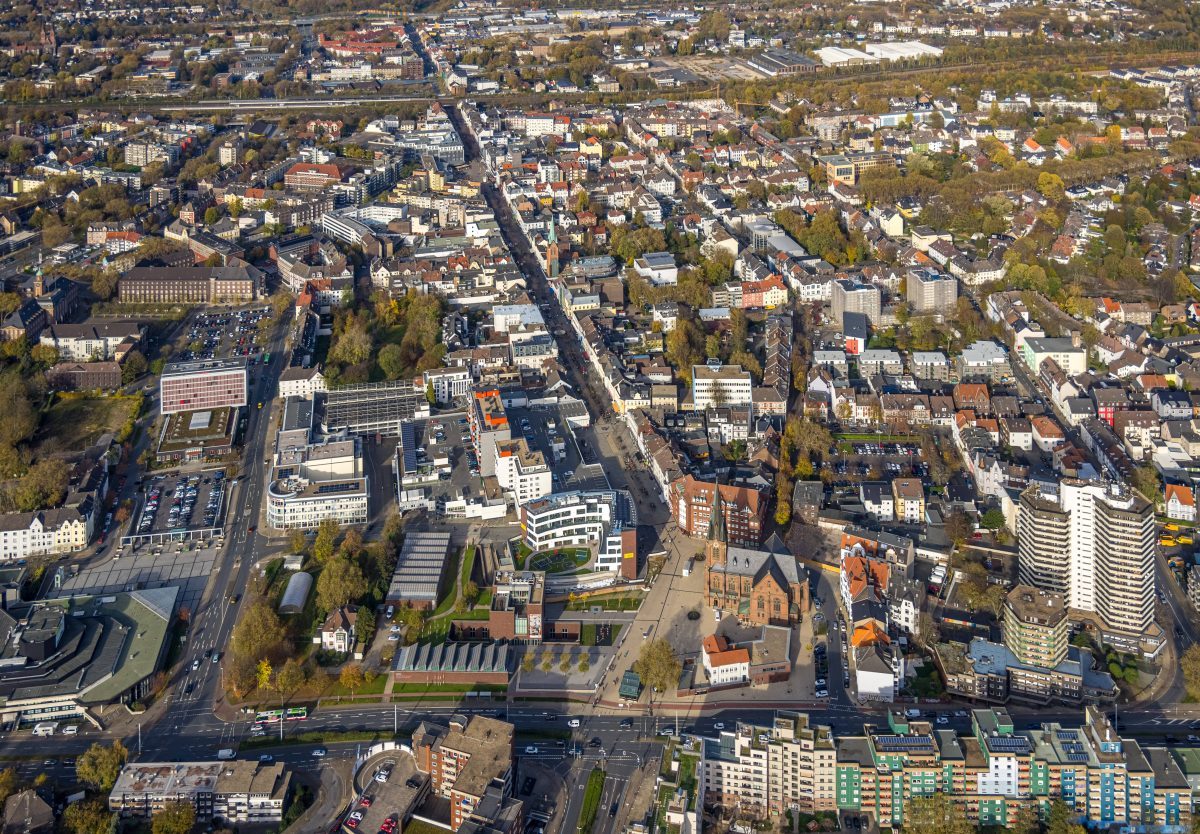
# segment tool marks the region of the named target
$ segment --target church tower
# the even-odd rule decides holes
[[[561,254],[556,232],[556,223],[552,214],[551,219],[546,255],[547,263],[546,272],[550,279],[558,278]]]
[[[719,487],[719,483],[714,483],[714,493],[709,522],[708,535],[705,547],[706,559],[706,565],[711,566],[721,564],[725,564],[727,555],[727,537],[724,510]]]

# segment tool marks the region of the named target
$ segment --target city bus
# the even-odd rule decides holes
[[[294,708],[287,708],[285,716],[286,720],[290,721],[299,720],[305,720],[307,717],[307,707],[296,707]]]
[[[273,710],[261,711],[257,713],[255,721],[260,724],[275,723],[282,721],[284,714],[284,710],[280,709]]]

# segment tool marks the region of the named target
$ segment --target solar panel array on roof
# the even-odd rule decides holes
[[[1030,752],[1031,748],[1028,739],[1021,736],[992,736],[987,738],[987,744],[989,749],[997,752],[1014,753],[1025,753]]]
[[[409,420],[401,424],[400,439],[403,473],[415,472],[417,468],[415,428],[414,423]]]
[[[359,488],[359,484],[356,480],[351,482],[343,482],[324,484],[318,486],[316,490],[317,494],[328,494],[353,491]]]
[[[932,749],[932,738],[924,735],[915,736],[897,735],[880,735],[874,737],[875,747],[883,752],[905,752],[923,749]]]

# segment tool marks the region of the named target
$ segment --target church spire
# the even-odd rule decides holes
[[[710,512],[710,519],[708,535],[709,540],[725,544],[727,539],[724,514],[719,482],[715,482],[713,500]]]
[[[546,271],[550,279],[554,279],[558,277],[560,264],[561,253],[557,237],[555,216],[551,212],[551,218],[546,252],[547,266]]]

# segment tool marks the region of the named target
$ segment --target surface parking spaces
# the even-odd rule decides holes
[[[248,357],[250,365],[257,364],[263,349],[255,344],[254,337],[258,330],[258,324],[269,316],[268,308],[249,308],[241,310],[199,312],[189,321],[186,345],[177,358],[181,360],[196,360],[225,359],[240,356]]]
[[[186,606],[191,611],[197,611],[206,584],[214,569],[218,552],[216,547],[190,542],[168,542],[162,544],[146,545],[129,554],[118,551],[114,559],[96,563],[63,581],[61,591],[64,596],[105,594],[175,585],[181,588],[180,606]]]
[[[173,476],[156,475],[147,485],[145,501],[135,525],[131,526],[131,534],[144,535],[209,529],[219,527],[224,513],[228,489],[224,470],[209,471]]]

